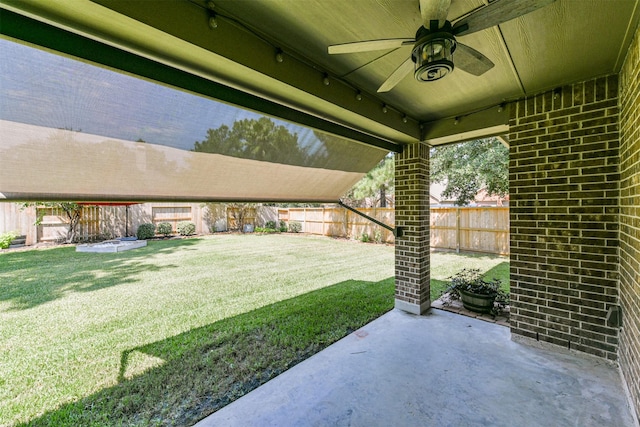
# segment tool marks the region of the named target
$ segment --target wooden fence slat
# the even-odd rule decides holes
[[[509,207],[430,207],[430,243],[432,248],[494,253],[504,255],[509,254]],[[303,232],[313,234],[360,239],[365,232],[373,241],[376,236],[382,241],[392,243],[394,239],[393,233],[343,208],[328,208],[291,208],[278,210],[278,219],[286,222],[297,221],[301,223]],[[360,211],[383,222],[392,226],[395,222],[395,212],[393,208],[361,208]]]
[[[152,206],[152,222],[157,225],[163,222],[167,222],[171,224],[173,232],[177,232],[177,223],[184,221],[193,221],[192,210],[190,206]]]

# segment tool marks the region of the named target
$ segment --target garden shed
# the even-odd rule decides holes
[[[640,0],[540,0],[536,1],[480,0],[422,1],[406,0],[301,2],[289,0],[239,2],[231,0],[131,1],[93,0],[61,2],[1,0],[0,15],[4,58],[25,45],[132,75],[207,100],[235,106],[283,121],[282,128],[306,142],[293,151],[270,147],[248,158],[206,151],[206,141],[233,127],[220,121],[192,146],[160,138],[176,129],[170,125],[182,107],[196,102],[175,96],[174,108],[160,119],[140,114],[154,132],[125,134],[116,132],[132,124],[131,114],[116,120],[115,111],[127,109],[134,99],[116,100],[107,106],[107,122],[87,128],[79,122],[47,120],[68,114],[17,89],[1,99],[0,197],[9,200],[69,199],[90,201],[225,200],[333,202],[388,152],[396,151],[396,225],[403,233],[396,241],[396,307],[419,315],[429,309],[429,147],[491,135],[503,135],[510,147],[510,244],[512,304],[511,333],[514,339],[533,340],[567,347],[619,363],[637,413],[640,409],[640,67]],[[87,79],[87,96],[77,100],[76,111],[100,111],[98,104],[122,86],[111,76],[100,85]],[[427,62],[435,39],[448,54],[434,69]],[[378,39],[393,40],[379,49],[334,47]],[[3,60],[1,87],[14,89],[8,77],[18,64]],[[256,117],[236,112],[231,119],[270,125]],[[64,76],[70,68],[47,69],[51,76]],[[412,50],[421,80],[413,79]],[[130,92],[140,104],[143,92]],[[35,90],[37,79],[26,82]]]

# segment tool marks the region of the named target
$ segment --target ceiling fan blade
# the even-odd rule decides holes
[[[408,74],[414,69],[414,62],[409,58],[401,64],[387,79],[379,88],[376,92],[387,92],[393,88],[396,85]]]
[[[404,46],[412,45],[415,43],[415,39],[401,38],[403,39],[385,39],[365,41],[355,42],[342,44],[332,45],[328,47],[328,54],[336,54],[351,53],[364,52],[397,48]]]
[[[454,35],[464,35],[473,33],[502,23],[529,13],[546,6],[557,0],[496,0],[486,6],[481,8],[458,21],[453,26],[453,31]]]
[[[451,1],[452,0],[420,0],[420,10],[422,18],[423,26],[428,29],[430,28],[430,20],[438,20],[438,28],[442,27],[446,21]]]
[[[494,67],[494,63],[481,53],[478,51],[468,46],[458,42],[454,55],[454,61],[455,67],[476,76],[480,76],[489,70]]]

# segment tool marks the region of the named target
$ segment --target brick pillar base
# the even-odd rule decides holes
[[[396,200],[395,217],[396,225],[401,231],[402,235],[396,238],[395,245],[395,307],[416,314],[422,314],[430,308],[430,274],[429,199],[429,148],[424,142],[405,146],[402,153],[395,155],[395,192]]]

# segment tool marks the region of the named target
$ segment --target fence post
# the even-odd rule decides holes
[[[460,252],[460,206],[456,207],[456,253]]]
[[[344,212],[344,237],[347,238],[349,237],[349,220],[348,215],[349,217],[349,211],[344,208],[342,208]]]
[[[307,232],[307,229],[306,225],[307,221],[307,208],[305,207],[303,211],[303,231],[306,232]]]

